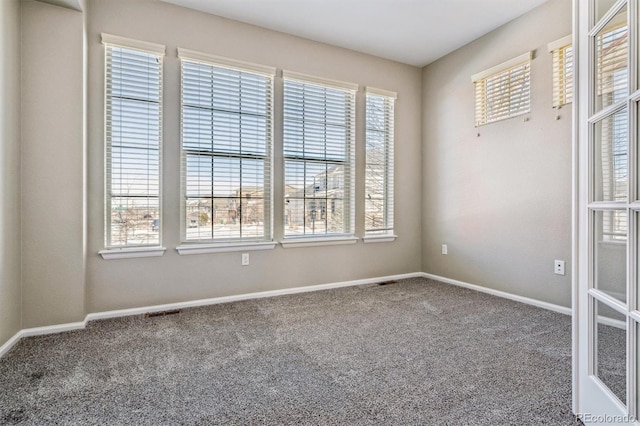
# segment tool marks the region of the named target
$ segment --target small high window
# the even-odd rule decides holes
[[[552,68],[553,82],[553,107],[558,108],[573,101],[573,50],[571,36],[570,35],[549,44],[548,48],[552,55],[553,69]]]
[[[472,76],[472,80],[475,86],[475,125],[479,126],[520,115],[530,112],[530,71],[531,51]]]

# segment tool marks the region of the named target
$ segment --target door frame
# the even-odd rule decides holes
[[[595,93],[594,87],[590,84],[594,79],[595,52],[591,38],[591,21],[595,15],[594,1],[573,0],[574,92],[573,96],[572,145],[572,284],[572,348],[573,352],[572,385],[572,407],[574,414],[606,414],[630,420],[627,412],[632,416],[640,411],[637,406],[638,390],[637,367],[638,324],[640,317],[636,312],[626,314],[627,332],[626,336],[627,400],[623,406],[616,398],[594,398],[597,392],[606,396],[610,393],[593,374],[592,367],[594,363],[590,338],[594,333],[594,323],[590,315],[592,308],[589,294],[592,267],[594,260],[591,239],[593,223],[591,218],[590,199],[592,193],[591,160],[593,117],[599,114],[591,114]],[[637,63],[639,55],[637,43],[640,5],[640,0],[618,0],[609,10],[620,10],[626,3],[628,20],[628,86],[626,95],[628,122],[627,180],[628,198],[625,208],[628,213],[627,222],[627,307],[638,309],[636,272],[638,260],[635,246],[638,244],[637,225],[640,220],[640,211],[637,206],[639,197],[637,165],[638,137],[637,133],[638,80]],[[614,13],[608,13],[602,16],[613,17]],[[633,424],[640,425],[637,420]]]

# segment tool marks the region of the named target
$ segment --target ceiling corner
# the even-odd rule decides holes
[[[85,8],[85,0],[36,0],[41,2],[66,8],[82,12]]]

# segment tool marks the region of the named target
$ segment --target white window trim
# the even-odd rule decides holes
[[[532,60],[532,50],[502,63],[480,72],[475,74],[470,77],[473,83],[508,69]]]
[[[367,244],[374,243],[379,243],[392,242],[396,240],[397,239],[397,235],[393,234],[394,235],[367,235],[362,238],[363,239],[363,243]]]
[[[162,246],[163,230],[163,220],[162,207],[163,199],[162,194],[163,190],[162,165],[163,160],[162,156],[163,134],[162,128],[164,121],[161,114],[160,120],[161,126],[160,140],[159,179],[159,194],[158,199],[160,214],[159,226],[160,232],[158,245],[142,246],[134,246],[108,247],[97,252],[103,259],[108,260],[128,258],[155,257],[163,256],[166,248]],[[166,56],[166,46],[159,44],[137,40],[105,33],[101,33],[101,40],[103,45],[107,46],[111,45],[145,52],[155,54],[162,56]],[[104,100],[104,126],[106,129],[106,88],[103,88]],[[164,111],[164,87],[161,86],[161,111]],[[160,70],[162,77],[161,81],[164,82],[164,70],[162,65]]]
[[[289,237],[279,242],[283,248],[296,248],[320,246],[341,245],[348,245],[357,243],[360,238],[353,236],[337,236],[333,237]]]
[[[179,245],[176,249],[180,255],[189,255],[226,252],[248,251],[267,250],[274,249],[277,243],[275,242],[253,242],[235,243],[230,243],[185,244]]]
[[[571,34],[551,42],[547,45],[549,54],[555,50],[566,47],[570,45],[572,45],[573,41],[572,36]]]
[[[391,98],[395,100],[397,100],[398,97],[396,92],[380,89],[374,87],[366,86],[365,89],[366,94],[370,94],[375,95]]]
[[[106,45],[113,45],[132,49],[139,50],[164,56],[166,53],[166,48],[164,45],[132,39],[114,35],[102,33],[101,34],[102,43]]]
[[[314,76],[296,72],[284,70],[282,72],[282,79],[293,80],[304,83],[308,83],[331,87],[343,90],[349,90],[355,93],[359,90],[359,85],[354,83],[346,82],[330,79]]]
[[[128,247],[108,249],[100,250],[98,253],[104,260],[112,260],[130,258],[157,257],[163,256],[166,249],[165,247],[157,246],[152,246],[148,247]]]
[[[182,48],[177,48],[177,54],[179,59],[211,65],[234,69],[240,71],[257,73],[272,77],[274,77],[276,73],[276,68],[259,64],[237,60],[220,56],[204,53]]]

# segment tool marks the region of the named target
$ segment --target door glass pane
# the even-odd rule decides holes
[[[636,339],[634,343],[636,348],[636,354],[635,358],[636,368],[636,390],[635,394],[636,398],[636,420],[640,414],[640,394],[639,390],[640,384],[640,357],[637,355],[640,354],[640,323],[633,321],[635,328],[635,335]]]
[[[594,201],[626,201],[628,193],[628,118],[627,109],[623,109],[595,123],[594,146]]]
[[[636,305],[635,310],[640,311],[640,267],[639,269],[640,261],[640,211],[634,212],[636,228],[635,233],[636,239],[634,243],[636,248],[635,259],[635,265],[631,265],[636,269]],[[640,354],[640,352],[637,353]]]
[[[594,217],[594,228],[593,232],[594,238],[594,287],[599,290],[621,301],[626,303],[627,244],[627,210],[606,210],[604,211],[596,211]]]
[[[632,116],[635,115],[635,135],[630,135],[632,141],[635,136],[636,157],[636,161],[640,160],[640,106],[640,102],[635,102],[635,111],[632,111]],[[640,184],[640,173],[638,172],[638,168],[636,168],[635,175],[636,184]],[[636,201],[640,200],[640,186],[636,186],[636,192],[635,199]],[[634,173],[631,173],[631,179],[635,178],[634,177]],[[632,144],[635,142],[630,142]],[[635,164],[640,164],[639,162]],[[640,78],[640,72],[639,75]]]
[[[624,404],[626,404],[626,378],[627,374],[626,363],[626,330],[627,326],[626,317],[610,308],[605,304],[595,299],[594,314],[594,337],[595,371],[596,375],[618,398]]]
[[[595,37],[596,93],[596,112],[608,106],[625,99],[627,95],[628,79],[627,75],[628,65],[628,43],[627,10],[626,5],[619,12]]]

